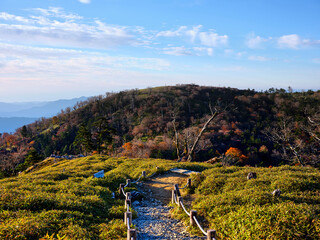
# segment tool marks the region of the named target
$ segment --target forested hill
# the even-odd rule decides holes
[[[179,85],[109,93],[84,101],[52,118],[42,119],[20,129],[13,135],[3,134],[0,140],[0,162],[2,171],[6,173],[22,170],[39,159],[47,157],[52,154],[63,155],[98,152],[129,157],[151,157],[186,160],[185,156],[189,153],[200,132],[208,119],[213,118],[204,131],[192,152],[192,160],[218,162],[224,165],[276,165],[284,163],[308,164],[317,165],[319,160],[320,114],[320,91],[296,92],[288,92],[282,89],[271,89],[265,92],[227,88],[208,87],[193,85]],[[218,115],[213,116],[216,110]]]

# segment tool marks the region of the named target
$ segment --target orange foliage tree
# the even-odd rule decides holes
[[[240,164],[241,163],[245,163],[248,159],[248,157],[244,155],[240,149],[232,147],[231,147],[226,151],[225,155],[229,157],[231,157],[238,160]]]

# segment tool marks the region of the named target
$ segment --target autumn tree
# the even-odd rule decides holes
[[[226,152],[224,157],[223,157],[221,161],[224,166],[239,165],[243,165],[247,163],[248,157],[244,155],[240,149],[234,147],[230,147]]]

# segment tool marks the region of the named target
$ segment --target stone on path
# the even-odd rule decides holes
[[[174,173],[178,173],[183,175],[187,175],[190,176],[192,174],[198,174],[199,172],[189,170],[183,169],[174,168],[169,170]]]
[[[162,204],[161,202],[150,197],[147,197],[138,203],[134,204],[134,208],[138,213],[138,218],[133,220],[133,225],[135,225],[137,230],[137,239],[140,240],[172,239],[173,240],[195,240],[206,239],[205,237],[191,236],[186,230],[183,223],[176,219],[171,218],[169,212],[172,207],[167,206]]]

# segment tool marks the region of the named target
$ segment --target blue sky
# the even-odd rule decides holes
[[[228,0],[224,1],[208,0],[70,0],[0,0],[0,101],[32,101],[98,95],[110,91],[166,85],[193,83],[201,85],[220,86],[262,90],[272,87],[287,89],[288,85],[297,90],[320,89],[320,0]]]

